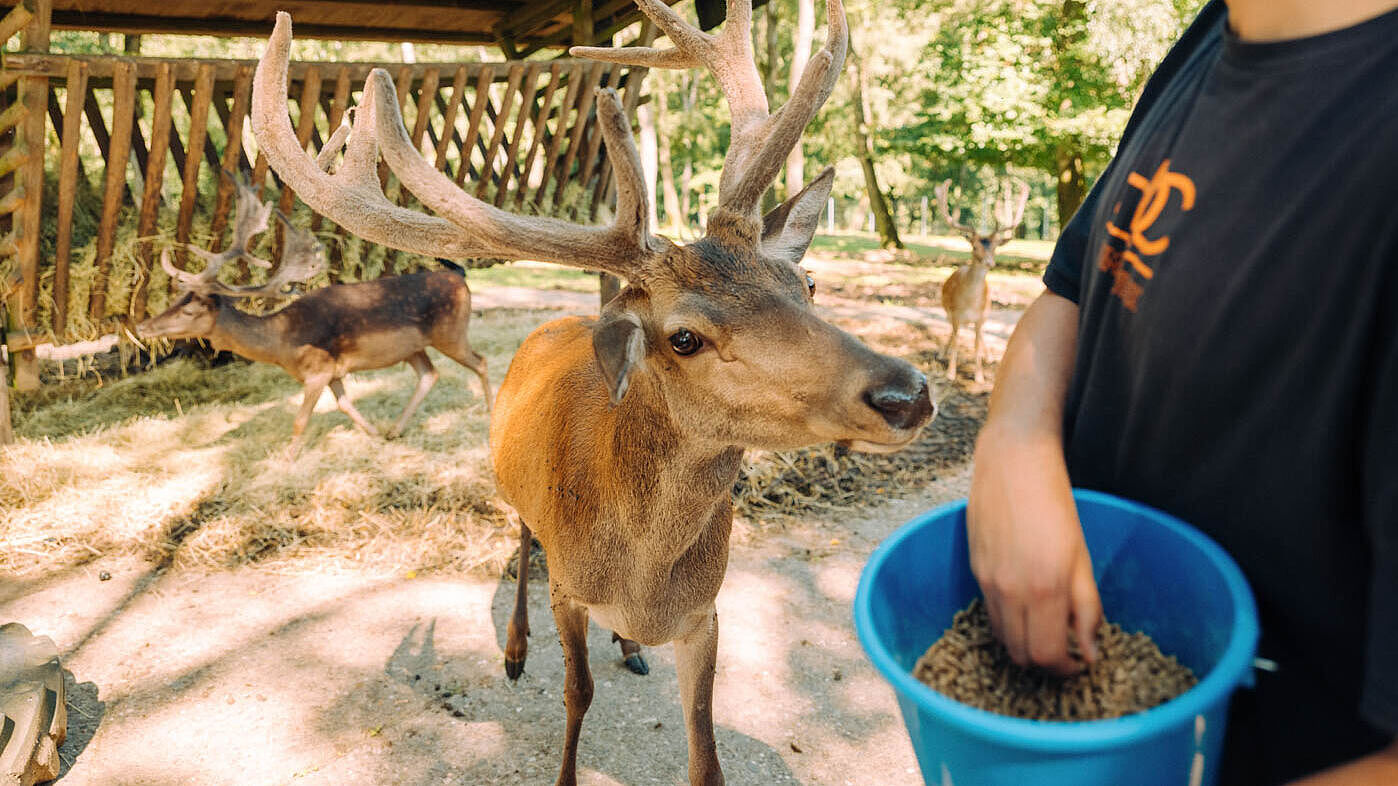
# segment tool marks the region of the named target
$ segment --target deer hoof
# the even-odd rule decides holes
[[[515,681],[523,674],[525,662],[523,658],[517,659],[512,659],[507,657],[504,662],[505,670],[507,677],[510,681]]]
[[[632,673],[643,676],[649,674],[649,666],[639,652],[625,657],[624,664]]]

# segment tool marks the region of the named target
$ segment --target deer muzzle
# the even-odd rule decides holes
[[[867,388],[862,395],[863,402],[878,413],[890,427],[899,431],[909,431],[919,429],[935,416],[936,408],[931,396],[926,375],[909,367],[894,380]]]

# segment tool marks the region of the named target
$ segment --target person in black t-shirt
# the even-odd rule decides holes
[[[1016,661],[1066,673],[1082,667],[1068,655],[1068,634],[1087,642],[1103,614],[1069,488],[1076,485],[1121,495],[1170,512],[1206,531],[1239,561],[1257,597],[1263,627],[1259,655],[1279,665],[1232,699],[1222,783],[1398,784],[1398,9],[1396,0],[1216,0],[1208,5],[1149,81],[1116,155],[1063,233],[1044,277],[1048,290],[1025,312],[1006,352],[976,452],[968,519],[972,569],[981,584],[997,634]]]

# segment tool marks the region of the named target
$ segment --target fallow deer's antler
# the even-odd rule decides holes
[[[286,109],[291,25],[290,15],[279,11],[268,46],[255,72],[251,124],[272,168],[309,206],[368,241],[427,256],[528,258],[631,276],[644,260],[664,251],[665,245],[648,231],[646,191],[639,158],[622,105],[614,90],[599,90],[598,121],[612,161],[618,197],[615,221],[609,226],[587,227],[552,218],[514,215],[469,196],[417,152],[403,123],[392,78],[383,69],[374,69],[366,82],[362,101],[354,116],[343,161],[335,174],[326,173],[321,161],[311,159],[296,138]],[[392,204],[382,193],[376,167],[380,153],[401,183],[436,215],[428,215]]]
[[[1004,243],[1011,239],[1022,220],[1030,190],[1029,184],[1016,180],[1016,192],[1013,196],[1008,189],[1002,189],[993,214],[995,224],[991,234],[997,242]]]
[[[284,229],[281,264],[266,283],[259,285],[236,287],[227,286],[218,280],[218,273],[226,263],[241,258],[263,268],[271,268],[272,264],[251,254],[248,248],[253,238],[268,228],[268,218],[273,209],[271,203],[262,203],[255,191],[239,178],[235,178],[238,189],[233,243],[226,251],[216,254],[189,244],[185,247],[207,259],[206,267],[198,274],[177,269],[172,262],[168,250],[163,250],[160,259],[162,267],[181,289],[202,294],[215,294],[233,297],[278,296],[285,285],[309,279],[324,268],[323,248],[312,232],[294,228],[279,210],[276,214]]]
[[[727,19],[719,34],[707,34],[690,25],[662,0],[636,0],[638,5],[674,42],[675,48],[632,47],[616,48],[574,46],[569,53],[608,62],[652,67],[683,68],[706,66],[714,75],[729,105],[732,125],[731,139],[720,180],[719,206],[744,215],[752,214],[806,127],[833,90],[848,49],[848,30],[841,0],[827,0],[828,34],[824,46],[810,61],[787,103],[771,114],[756,64],[751,45],[752,0],[727,0]]]
[[[942,182],[935,190],[938,203],[944,220],[950,228],[974,241],[979,234],[974,227],[961,222],[961,207],[957,208],[955,215],[951,213],[948,202],[948,194],[952,180],[948,179]]]

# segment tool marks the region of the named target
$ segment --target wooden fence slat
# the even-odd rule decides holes
[[[449,146],[456,132],[456,121],[465,91],[468,78],[466,67],[460,66],[453,79],[453,90],[451,96],[442,112],[444,119],[443,132],[437,142],[435,153],[435,168],[439,171],[445,171]]]
[[[168,63],[157,71],[152,93],[154,98],[151,125],[151,146],[145,172],[144,188],[136,235],[140,238],[151,237],[156,231],[161,199],[161,194],[169,144],[174,89],[173,72]],[[153,241],[143,241],[138,244],[136,258],[141,279],[133,291],[132,317],[140,321],[146,314],[154,249]]]
[[[211,138],[206,132],[204,136],[203,153],[205,161],[212,167],[216,169],[220,166],[220,154]],[[190,87],[180,87],[179,92],[192,118],[196,99]],[[211,93],[205,100],[211,108],[217,101],[217,92],[213,89],[216,82],[211,84]]]
[[[181,200],[176,229],[176,256],[182,266],[185,262],[186,252],[183,246],[189,239],[194,211],[198,195],[198,177],[202,162],[202,152],[207,135],[208,115],[211,106],[214,81],[214,69],[208,65],[202,65],[197,74],[190,107],[190,127],[188,141],[185,151],[185,166],[183,171]]]
[[[579,121],[586,129],[586,143],[583,156],[578,169],[576,180],[579,186],[585,190],[593,183],[592,174],[597,163],[602,143],[602,137],[600,123]],[[606,86],[611,86],[619,72],[619,68],[613,68],[609,66],[606,70]],[[595,213],[600,189],[594,188],[590,205],[590,210]]]
[[[523,159],[523,167],[515,193],[515,207],[522,206],[529,185],[529,179],[542,142],[553,98],[559,85],[562,68],[561,64],[556,62],[550,65],[549,82],[532,120],[531,127],[531,141],[527,152]]]
[[[235,80],[232,95],[232,106],[223,122],[227,138],[221,161],[221,170],[239,174],[243,154],[242,131],[249,108],[253,68],[242,68]],[[236,185],[227,177],[220,175],[218,189],[211,227],[212,243],[210,251],[223,251],[223,235],[227,226]],[[222,108],[224,102],[221,97],[216,103]],[[240,264],[247,264],[240,259]]]
[[[10,192],[0,199],[0,215],[7,215],[15,212],[24,204],[25,198],[25,189],[22,184],[12,189]]]
[[[126,192],[126,171],[133,122],[136,91],[135,71],[129,63],[118,62],[114,73],[112,134],[110,140],[110,154],[107,159],[103,205],[96,246],[96,268],[89,299],[89,317],[94,321],[101,321],[106,315],[108,281],[119,213]]]
[[[15,147],[0,155],[0,177],[3,177],[16,171],[29,160],[28,151],[23,148]]]
[[[595,98],[595,90],[600,83],[606,70],[606,63],[598,62],[593,65],[580,92],[577,115],[572,127],[568,150],[562,165],[556,174],[557,182],[553,200],[555,207],[561,205],[565,184],[571,173],[572,167],[578,156]]]
[[[485,108],[489,101],[489,88],[493,81],[494,71],[494,64],[487,64],[479,73],[475,87],[474,100],[469,117],[467,131],[462,144],[462,161],[455,178],[456,185],[461,186],[467,173],[471,171],[471,151],[479,135],[481,122]]]
[[[332,102],[327,112],[327,131],[331,134],[345,121],[346,113],[349,107],[351,88],[350,69],[342,65],[338,71]],[[329,244],[328,260],[328,272],[331,280],[336,282],[343,267],[343,241]],[[319,213],[312,216],[311,231],[320,231],[323,219]],[[343,227],[333,224],[337,238],[344,238],[346,233]]]
[[[585,66],[577,61],[571,67],[567,78],[568,87],[559,109],[558,115],[545,156],[545,168],[538,187],[533,198],[533,204],[537,206],[542,203],[550,180],[557,168],[563,140],[568,136],[570,116],[578,97],[584,77]]]
[[[60,77],[66,73],[68,60],[82,59],[90,64],[90,84],[102,85],[113,76],[115,61],[120,60],[132,63],[141,81],[153,80],[160,63],[170,63],[174,69],[173,75],[177,82],[189,82],[196,79],[200,70],[205,67],[212,68],[217,82],[230,82],[236,78],[237,69],[243,65],[256,66],[256,60],[236,60],[205,58],[114,57],[109,55],[86,55],[33,52],[7,53],[5,71],[24,76]],[[391,63],[355,62],[344,64],[352,81],[362,83],[373,69],[382,68],[399,75],[405,74],[415,80],[432,67],[441,68],[443,64],[425,63],[408,64]],[[300,82],[309,66],[320,65],[313,61],[295,61],[288,65],[289,82]],[[466,63],[469,74],[474,77],[486,63]]]
[[[430,68],[424,75],[421,83],[418,88],[419,98],[417,102],[415,119],[411,137],[415,148],[420,151],[422,140],[426,131],[430,126],[430,111],[439,89],[440,71],[436,68]]]
[[[317,66],[307,70],[303,83],[299,101],[298,119],[296,127],[296,135],[300,149],[304,151],[309,143],[311,134],[315,127],[315,115],[319,102],[322,85],[321,71]],[[293,205],[294,191],[288,184],[284,184],[278,208],[284,213],[289,213]],[[279,244],[276,251],[279,255]],[[280,237],[280,229],[276,234]]]
[[[494,202],[495,206],[503,206],[508,194],[508,185],[513,174],[518,170],[519,162],[517,158],[518,150],[524,130],[533,114],[532,110],[538,98],[537,81],[543,65],[536,62],[527,67],[519,90],[520,102],[518,111],[514,114],[515,118],[514,127],[509,144],[505,149],[504,166],[496,188]]]
[[[22,4],[17,4],[14,8],[0,20],[0,47],[33,20],[33,14]]]
[[[53,294],[54,309],[53,330],[60,341],[65,337],[68,313],[72,231],[72,218],[76,201],[77,180],[81,158],[79,147],[83,113],[82,108],[87,90],[88,64],[76,61],[71,63],[66,79],[66,106],[60,146],[60,163],[56,245],[54,265]]]
[[[522,64],[516,63],[509,68],[509,77],[494,124],[494,128],[474,195],[478,198],[483,198],[490,183],[494,180],[495,160],[504,136],[506,125],[511,113],[510,109],[514,95],[518,89],[525,70]]]
[[[23,103],[13,103],[0,114],[0,133],[4,133],[17,126],[23,119],[25,115]]]

